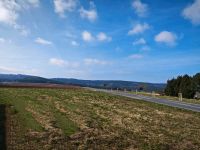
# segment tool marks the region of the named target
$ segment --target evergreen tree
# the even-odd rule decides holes
[[[178,76],[175,82],[174,88],[175,94],[175,96],[178,96],[178,93],[181,92],[180,89],[181,83],[183,79],[183,77],[182,76]]]
[[[195,88],[196,91],[200,92],[200,73],[197,73],[194,77],[193,75],[193,80]]]
[[[195,92],[194,89],[194,85],[191,77],[187,75],[184,75],[182,78],[180,85],[180,92],[182,93],[183,97],[188,98],[193,98]]]
[[[167,81],[167,85],[165,89],[165,94],[171,96],[175,96],[175,92],[174,87],[175,83],[175,79],[173,78],[174,79],[170,80]]]
[[[178,76],[176,79],[174,78],[170,80],[167,81],[167,85],[165,89],[165,94],[171,96],[178,96],[178,93],[181,92],[184,98],[193,98],[196,91],[199,91],[200,93],[200,73],[197,73],[195,76],[191,77],[187,75],[182,76]]]

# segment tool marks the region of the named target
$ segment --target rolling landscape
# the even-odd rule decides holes
[[[140,93],[130,93],[127,98],[125,94],[130,92],[122,90],[122,96],[119,90],[126,81],[120,81],[119,87],[115,83],[119,83],[119,81],[90,81],[71,79],[47,79],[35,76],[19,75],[11,75],[2,74],[0,77],[1,82],[0,91],[0,105],[1,111],[0,120],[1,132],[0,141],[1,149],[27,149],[28,146],[32,149],[109,149],[143,149],[198,149],[200,146],[200,104],[198,109],[191,109],[186,107],[168,106],[164,103],[159,104],[159,99],[155,99],[154,103],[150,102],[143,98],[137,97],[130,97],[130,95],[140,95]],[[106,87],[99,87],[100,85],[110,83],[119,89],[111,89],[117,93],[110,92],[111,90]],[[140,85],[153,85],[155,84],[132,82],[127,82],[133,84],[139,92]],[[158,84],[161,85],[160,91],[164,91],[165,84]],[[194,103],[200,100],[187,101],[189,106],[190,103]],[[106,91],[97,91],[98,87]],[[145,89],[141,90],[145,93]],[[166,98],[161,96],[160,98]]]
[[[157,83],[151,83],[139,82],[125,81],[105,80],[82,80],[78,79],[62,78],[54,78],[50,79],[34,76],[27,75],[23,75],[17,74],[19,75],[9,74],[0,74],[0,84],[14,84],[21,83],[47,83],[51,84],[70,85],[74,85],[84,87],[90,87],[108,89],[117,89],[117,88],[122,90],[126,89],[127,90],[134,90],[142,88],[142,90],[149,91],[163,91],[166,85],[167,84]]]
[[[200,0],[171,0],[165,1],[159,0],[41,0],[0,0],[0,150],[200,150],[200,43]]]

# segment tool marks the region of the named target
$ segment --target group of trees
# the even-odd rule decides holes
[[[187,75],[187,74],[183,76],[178,76],[177,78],[173,78],[173,79],[167,81],[167,85],[165,89],[165,94],[171,96],[178,96],[178,93],[182,93],[183,97],[186,98],[193,98],[195,94],[197,91],[200,92],[200,73],[195,74],[197,75],[191,76]]]

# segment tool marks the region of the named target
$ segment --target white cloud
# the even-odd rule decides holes
[[[3,23],[13,26],[15,26],[17,23],[16,22],[19,17],[19,12],[24,9],[26,9],[30,7],[40,6],[39,5],[39,0],[29,0],[25,1],[21,0],[15,1],[17,0],[1,0],[0,3],[0,22]]]
[[[17,1],[20,5],[22,7],[26,9],[29,9],[31,7],[38,7],[40,3],[40,0],[25,0],[27,1],[23,0],[17,0]]]
[[[147,14],[148,9],[148,5],[144,3],[143,3],[139,0],[133,0],[132,5],[133,9],[134,9],[136,14],[140,17],[145,17]]]
[[[6,40],[4,38],[0,38],[0,43],[5,43]]]
[[[51,58],[49,61],[49,62],[51,65],[62,66],[65,64],[65,61],[61,59],[55,58]]]
[[[34,6],[34,7],[38,7],[39,6],[39,2],[41,1],[38,0],[28,0],[28,3]]]
[[[49,60],[49,64],[56,66],[62,66],[70,68],[75,68],[79,67],[80,64],[77,62],[70,62],[62,59],[56,58],[52,58],[50,59]]]
[[[80,16],[83,18],[85,18],[92,22],[94,22],[97,18],[98,17],[96,9],[94,3],[90,2],[90,7],[92,7],[88,10],[87,10],[82,7],[81,8],[79,11],[80,12]]]
[[[132,54],[134,55],[130,55],[129,58],[135,59],[139,59],[143,58],[143,55],[139,54]]]
[[[82,39],[87,42],[90,42],[94,40],[94,38],[91,33],[87,31],[83,31],[82,34]]]
[[[52,45],[52,42],[39,37],[35,40],[36,43],[44,45]]]
[[[15,28],[19,31],[20,34],[24,36],[28,36],[30,34],[30,30],[27,29],[23,26],[19,26],[19,28]]]
[[[111,41],[113,39],[105,34],[106,33],[101,32],[97,35],[97,40],[100,41]]]
[[[76,8],[77,4],[77,0],[54,0],[54,5],[55,9],[54,11],[60,15],[58,16],[64,17],[65,15],[64,16],[65,11],[71,12],[72,11]]]
[[[1,0],[0,3],[0,22],[11,25],[14,25],[15,24],[18,17],[18,12],[20,9],[20,5],[14,0]]]
[[[85,30],[85,31],[82,32],[82,39],[87,42],[95,41],[104,42],[102,41],[107,41],[108,42],[112,40],[112,37],[111,37],[107,35],[105,35],[107,34],[103,32],[99,32],[96,36],[96,37],[91,34],[90,32]]]
[[[182,14],[184,18],[190,20],[193,24],[198,25],[200,25],[200,0],[195,0],[194,3],[188,6],[183,10]]]
[[[75,46],[79,46],[79,43],[75,41],[71,41],[71,45]]]
[[[24,36],[27,36],[30,32],[25,26],[21,25],[18,24],[17,21],[20,16],[20,11],[24,10],[22,9],[27,9],[31,7],[39,6],[39,0],[29,0],[25,1],[21,0],[15,1],[17,0],[0,0],[0,23],[2,23],[8,25],[12,27],[16,30],[19,31],[20,34]]]
[[[144,38],[141,38],[133,42],[133,45],[142,45],[146,44],[146,40],[145,42]]]
[[[144,23],[142,24],[139,23],[135,25],[128,33],[128,35],[132,35],[142,33],[150,28],[150,26],[146,23]]]
[[[87,65],[107,65],[111,63],[109,62],[105,61],[92,58],[87,58],[85,59],[84,60],[84,64]]]
[[[168,45],[171,45],[172,46],[176,44],[177,37],[175,33],[167,31],[163,31],[161,32],[157,35],[156,35],[154,39],[155,39],[156,42],[164,43]]]
[[[14,29],[18,31],[21,35],[26,36],[30,34],[30,30],[28,30],[25,26],[17,24],[16,24],[12,27],[14,27]]]

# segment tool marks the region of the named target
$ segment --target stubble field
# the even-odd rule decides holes
[[[0,88],[0,106],[1,110],[0,121],[1,130],[0,145],[5,146],[9,149],[200,149],[200,113],[197,113],[146,102],[131,99],[123,97],[110,95],[105,93],[91,91],[79,88],[54,89],[46,88]]]

